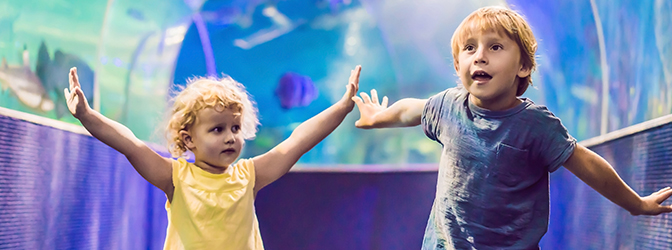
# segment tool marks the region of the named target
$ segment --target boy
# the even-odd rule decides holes
[[[558,119],[543,106],[535,105],[531,100],[520,97],[531,83],[530,73],[536,68],[534,56],[537,44],[530,27],[520,15],[508,9],[497,7],[485,7],[477,10],[466,18],[455,31],[451,43],[455,69],[463,86],[448,89],[426,100],[414,99],[402,99],[387,108],[387,97],[379,104],[376,90],[371,90],[371,98],[365,93],[353,98],[362,115],[355,125],[360,128],[404,127],[421,125],[426,135],[443,146],[439,170],[436,196],[425,233],[422,249],[537,249],[540,240],[547,230],[549,214],[549,174],[563,165],[574,174],[604,196],[634,215],[646,214],[651,215],[672,212],[672,207],[659,205],[672,194],[669,187],[642,198],[625,184],[605,160],[590,150],[576,143]]]

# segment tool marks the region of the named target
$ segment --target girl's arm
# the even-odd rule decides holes
[[[672,206],[661,206],[660,204],[672,195],[672,190],[668,187],[662,189],[646,197],[641,197],[630,188],[618,175],[608,162],[598,155],[585,147],[577,144],[576,148],[568,160],[563,164],[566,168],[580,179],[605,197],[628,211],[633,215],[655,215],[672,212]]]
[[[276,180],[289,171],[292,166],[298,161],[300,157],[311,149],[332,132],[335,128],[339,126],[345,117],[354,107],[354,103],[351,99],[358,91],[359,74],[361,70],[361,66],[357,66],[355,70],[351,71],[350,80],[346,92],[341,100],[330,107],[299,125],[292,133],[290,137],[266,153],[253,158],[256,174],[255,193],[262,188]]]
[[[173,187],[172,178],[172,167],[170,159],[161,156],[151,149],[142,141],[135,136],[132,131],[123,125],[104,116],[98,112],[90,108],[79,83],[76,68],[72,68],[69,75],[70,89],[64,89],[65,98],[70,111],[94,137],[126,156],[129,161],[140,175],[152,184],[165,192],[170,200],[172,200]]]
[[[426,99],[420,99],[408,98],[402,99],[392,105],[388,109],[387,105],[388,101],[387,96],[383,97],[382,104],[379,104],[378,97],[376,90],[372,88],[370,97],[364,92],[361,93],[361,98],[354,96],[353,99],[360,111],[360,119],[355,124],[356,127],[365,129],[380,128],[403,127],[408,127],[420,125],[422,112],[427,101]]]

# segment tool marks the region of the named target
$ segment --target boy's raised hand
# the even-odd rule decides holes
[[[78,80],[77,69],[74,67],[70,69],[69,76],[69,88],[64,89],[64,93],[67,104],[69,110],[75,118],[79,119],[81,115],[88,111],[90,108],[86,98],[85,97],[80,84]]]
[[[377,92],[374,88],[371,91],[371,97],[365,92],[360,93],[361,98],[356,96],[352,97],[352,99],[356,104],[360,112],[360,119],[355,122],[355,126],[359,128],[371,128],[374,122],[374,116],[387,108],[388,102],[388,97],[384,96],[381,103],[379,103]]]
[[[642,202],[641,215],[656,215],[664,213],[668,213],[672,212],[672,206],[665,206],[659,205],[663,202],[669,198],[672,194],[672,188],[666,187],[648,196],[642,198]]]

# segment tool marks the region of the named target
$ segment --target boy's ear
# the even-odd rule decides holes
[[[531,69],[530,67],[523,64],[521,64],[521,67],[517,75],[519,78],[523,78],[528,77],[531,73]]]
[[[454,60],[454,67],[456,72],[460,71],[459,70],[459,65],[458,61]]]
[[[181,139],[184,143],[187,148],[187,149],[191,150],[193,147],[193,143],[192,138],[188,131],[184,130],[179,131],[179,135]]]

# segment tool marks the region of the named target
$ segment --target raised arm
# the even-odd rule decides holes
[[[423,99],[406,98],[400,100],[387,108],[388,99],[385,95],[380,105],[376,89],[371,89],[371,97],[365,92],[361,93],[361,98],[356,96],[352,98],[356,104],[360,112],[360,119],[355,124],[356,127],[365,129],[380,128],[403,127],[408,127],[420,125],[422,112],[427,100]]]
[[[159,155],[133,134],[132,131],[123,125],[104,116],[98,112],[90,108],[79,83],[76,68],[72,68],[69,73],[70,89],[63,89],[69,110],[75,118],[79,119],[83,126],[90,132],[92,136],[126,156],[129,161],[140,175],[152,184],[165,192],[171,200],[173,191],[172,174],[172,166],[170,160]]]
[[[577,145],[576,149],[564,165],[568,170],[605,197],[628,211],[633,215],[655,215],[672,212],[672,206],[661,206],[660,204],[672,195],[672,189],[669,187],[664,188],[646,197],[641,197],[630,188],[618,175],[608,162],[595,153],[581,145]]]
[[[354,102],[350,99],[358,92],[359,74],[362,68],[358,66],[352,72],[344,96],[336,103],[322,112],[299,125],[292,133],[289,138],[282,142],[266,153],[253,158],[256,172],[256,176],[255,193],[262,188],[276,180],[289,171],[294,164],[298,161],[300,157],[311,149],[332,132],[335,128],[339,126],[348,113],[354,108]]]

